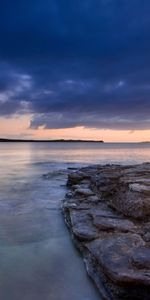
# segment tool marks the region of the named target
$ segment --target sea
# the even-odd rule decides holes
[[[61,211],[61,202],[64,197],[67,190],[66,183],[68,173],[74,169],[92,164],[138,164],[144,162],[150,162],[150,143],[144,143],[62,143],[53,142],[47,143],[38,142],[40,143],[0,143],[0,300],[96,300],[101,299],[99,294],[93,283],[87,275],[82,257],[75,247],[64,221]]]

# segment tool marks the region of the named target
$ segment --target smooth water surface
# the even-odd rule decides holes
[[[50,143],[0,143],[0,169],[1,173],[0,178],[0,299],[5,300],[94,300],[101,299],[86,273],[83,262],[79,254],[75,249],[71,240],[60,211],[61,201],[65,195],[66,189],[65,185],[68,171],[67,168],[83,166],[93,163],[97,164],[116,163],[130,164],[150,161],[150,144],[118,144]]]

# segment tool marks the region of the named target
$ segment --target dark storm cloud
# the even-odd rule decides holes
[[[75,126],[82,126],[98,128],[137,129],[150,129],[150,59],[149,55],[150,51],[150,4],[148,0],[71,0],[31,0],[1,1],[0,16],[0,115],[21,114],[28,110],[34,114],[31,123],[31,127],[45,126],[47,128],[65,128]]]

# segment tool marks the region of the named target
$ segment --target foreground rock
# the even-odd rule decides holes
[[[63,203],[63,211],[67,224],[71,231],[74,240],[77,246],[83,254],[88,272],[98,287],[103,299],[125,299],[132,300],[137,299],[146,300],[150,300],[150,164],[146,163],[141,165],[131,166],[126,166],[112,165],[85,167],[68,175],[68,184],[69,190]]]

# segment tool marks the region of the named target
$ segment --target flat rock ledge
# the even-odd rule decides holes
[[[150,300],[150,163],[145,163],[140,165],[130,166],[111,165],[99,166],[90,166],[74,171],[68,175],[68,191],[62,205],[62,210],[67,224],[71,232],[73,240],[83,256],[86,265],[87,271],[96,284],[101,294],[101,299],[118,299],[122,300],[125,299],[132,300],[137,299],[146,300]]]

